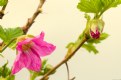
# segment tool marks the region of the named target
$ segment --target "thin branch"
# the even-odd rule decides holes
[[[13,39],[6,45],[1,49],[3,50],[0,50],[0,54],[1,53],[13,42],[16,38]]]
[[[0,12],[0,19],[2,19],[5,14],[4,13],[5,10],[8,3],[8,0],[7,1],[6,5],[3,6]]]
[[[68,80],[70,80],[70,73],[68,63],[67,62],[65,63],[67,70]]]
[[[69,80],[73,80],[77,77],[73,77],[72,79]]]
[[[34,22],[34,21],[39,14],[40,13],[42,12],[42,9],[41,9],[43,5],[45,2],[45,0],[41,0],[39,5],[38,6],[37,10],[35,12],[31,18],[29,18],[25,26],[23,27],[22,28],[25,34],[27,33],[29,29],[32,25]]]
[[[40,2],[36,10],[32,16],[33,17],[29,18],[25,26],[23,27],[21,27],[25,35],[26,33],[27,35],[27,33],[29,29],[32,25],[34,22],[34,21],[39,14],[40,13],[42,12],[42,9],[41,9],[46,0],[40,0]],[[8,5],[6,4],[7,5],[3,7],[2,10],[4,11],[6,7]],[[0,42],[0,46],[2,46],[4,43],[5,42]],[[1,11],[0,13],[1,15]],[[10,44],[9,43],[9,45],[10,45]]]
[[[40,80],[45,80],[46,76],[47,78],[48,76],[49,75],[58,68],[65,63],[70,59],[73,58],[71,57],[75,55],[75,54],[83,44],[87,41],[87,38],[88,37],[84,36],[81,41],[77,48],[72,52],[71,52],[69,56],[68,56],[64,59],[52,69],[41,78]]]

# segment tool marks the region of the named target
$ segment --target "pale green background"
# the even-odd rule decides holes
[[[119,7],[115,9],[111,9],[104,14],[103,18],[106,24],[104,30],[104,32],[110,33],[110,37],[106,40],[104,41],[100,44],[96,45],[100,52],[99,54],[95,55],[93,53],[89,53],[85,50],[84,49],[80,49],[76,54],[69,62],[71,74],[71,78],[72,77],[76,76],[76,80],[121,80],[121,29],[121,6],[119,6]],[[46,33],[45,40],[52,43],[56,45],[57,47],[54,53],[50,56],[48,56],[49,60],[49,63],[55,65],[62,60],[67,50],[65,47],[69,42],[74,41],[76,40],[78,36],[83,30],[85,26],[86,21],[82,12],[79,11],[76,7],[79,0],[47,0],[43,7],[43,13],[39,15],[29,32],[30,34],[39,35],[42,30]],[[6,14],[3,19],[4,20],[0,20],[0,24],[6,27],[9,27],[24,26],[28,18],[32,15],[36,8],[39,2],[39,0],[9,0],[9,3],[6,10]],[[65,65],[62,65],[57,71],[57,73],[50,77],[50,80],[67,80],[67,75]],[[15,52],[9,49],[7,49],[3,54],[10,62],[9,66],[12,66],[13,62],[15,58]],[[28,80],[29,73],[25,68],[18,73],[16,75],[16,80]],[[0,66],[4,63],[6,59],[4,59],[0,58]]]

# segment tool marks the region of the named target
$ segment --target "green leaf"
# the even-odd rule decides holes
[[[95,14],[94,18],[99,18],[104,12],[113,7],[117,7],[120,3],[121,5],[121,0],[80,0],[80,1],[77,6],[78,9],[83,12],[88,13],[94,13]]]
[[[23,35],[23,31],[20,27],[12,28],[5,28],[3,29],[1,25],[0,27],[0,37],[4,42],[5,44],[9,44],[10,41],[22,35]],[[11,48],[15,48],[16,44],[16,40],[15,40],[8,46]]]
[[[46,68],[45,67],[47,63],[48,59],[44,59],[42,62],[42,68]]]
[[[7,39],[6,38],[6,36],[4,30],[0,24],[0,38],[3,40]]]
[[[15,80],[15,76],[13,75],[9,75],[11,76],[8,76],[6,80]]]
[[[53,68],[53,66],[49,64],[47,64],[44,70],[44,72],[45,74]],[[51,75],[55,73],[57,71],[53,71],[52,73],[51,71]]]
[[[94,52],[96,55],[98,52],[98,51],[94,45],[92,44],[87,43],[86,45],[86,43],[82,45],[82,48],[84,48],[89,52]]]
[[[3,6],[7,4],[8,0],[0,0],[0,6]]]
[[[104,8],[108,9],[112,7],[117,7],[117,5],[121,4],[121,0],[101,0],[104,7]]]
[[[1,67],[0,68],[0,77],[5,78],[7,78],[4,80],[9,80],[7,79],[9,75],[10,78],[11,70],[7,67],[8,61]]]
[[[101,34],[99,39],[94,39],[90,38],[87,42],[88,43],[83,44],[83,46],[82,47],[86,49],[86,50],[90,52],[94,52],[96,55],[98,52],[98,51],[94,45],[94,44],[98,44],[99,43],[103,40],[107,39],[109,35],[107,33],[103,33]]]
[[[52,65],[47,63],[48,59],[44,59],[42,62],[42,69],[39,74],[39,75],[43,75],[47,73],[49,70],[53,68],[53,66]],[[52,75],[55,71],[51,73]]]
[[[87,19],[88,22],[91,18],[90,15],[89,16],[86,12],[85,14],[85,18]]]
[[[92,38],[87,41],[89,43],[95,43],[95,44],[99,43],[104,40],[108,38],[109,35],[107,33],[103,33],[101,34],[99,39],[92,39]]]
[[[80,1],[77,6],[78,9],[83,12],[88,13],[99,13],[102,8],[102,2],[99,0],[80,0]]]
[[[101,34],[99,39],[102,40],[104,40],[108,38],[109,36],[109,34],[105,33],[103,33]]]

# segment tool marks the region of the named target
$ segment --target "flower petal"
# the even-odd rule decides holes
[[[28,64],[30,61],[29,57],[24,53],[19,51],[18,50],[18,54],[15,60],[14,64],[12,68],[12,74],[14,74],[18,72],[23,68],[27,65],[25,64]]]
[[[41,32],[40,36],[33,38],[32,42],[34,43],[33,46],[33,48],[32,49],[37,52],[40,56],[45,56],[50,54],[54,51],[56,47],[52,44],[48,43],[44,41],[43,42],[44,36],[44,32]]]
[[[36,71],[40,71],[41,65],[41,60],[38,54],[36,53],[34,53],[30,50],[29,50],[25,52],[20,52],[19,50],[19,52],[13,66],[12,70],[12,74],[14,74],[18,72],[23,68],[25,67],[29,69],[30,70]]]
[[[32,39],[32,41],[36,43],[36,44],[40,44],[41,42],[42,41],[43,41],[45,33],[44,35],[44,32],[40,32],[42,33],[38,36]]]
[[[36,71],[40,71],[42,65],[41,64],[41,60],[38,54],[35,52],[31,50],[28,51],[30,52],[26,53],[30,55],[28,55],[31,60],[30,59],[30,64],[26,65],[26,69],[27,68],[30,70]]]
[[[42,44],[34,44],[32,48],[33,50],[39,54],[39,56],[43,57],[44,56],[49,55],[54,51],[56,47],[52,44],[48,43],[44,41],[42,42],[40,43]]]

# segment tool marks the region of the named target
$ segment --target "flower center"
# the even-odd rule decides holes
[[[26,44],[23,44],[22,46],[22,50],[25,51],[30,49],[32,45],[32,43],[30,42]]]

